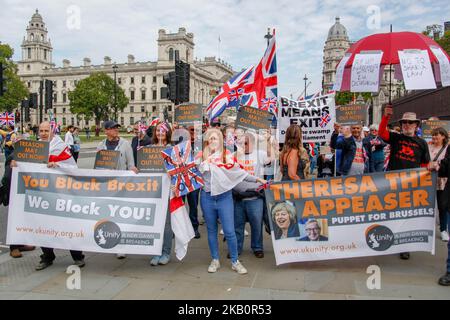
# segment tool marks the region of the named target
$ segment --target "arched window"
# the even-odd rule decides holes
[[[34,41],[34,35],[32,32],[30,35],[30,41]]]
[[[174,52],[173,48],[170,48],[169,51],[169,61],[173,61],[174,59]]]
[[[41,34],[41,41],[44,42],[44,36],[45,35]]]

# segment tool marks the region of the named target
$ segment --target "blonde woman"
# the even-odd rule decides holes
[[[303,148],[301,128],[297,125],[292,124],[286,131],[285,142],[280,155],[280,168],[282,175],[282,181],[307,179],[309,176],[309,171],[310,165],[309,156],[305,148]]]

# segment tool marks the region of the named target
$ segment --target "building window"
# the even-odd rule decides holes
[[[142,76],[141,83],[144,84],[145,84],[146,78],[145,76]]]
[[[134,106],[130,106],[130,113],[134,113]]]
[[[130,100],[134,101],[135,97],[135,93],[136,92],[132,91],[130,93]]]
[[[173,61],[174,59],[174,52],[173,48],[170,48],[169,51],[169,61]]]
[[[179,58],[179,50],[175,50],[175,59]]]
[[[146,95],[145,91],[141,91],[141,99],[143,102],[146,98]]]
[[[141,112],[144,113],[145,111],[145,106],[141,106]]]
[[[134,84],[134,77],[131,77],[130,79],[130,83],[133,84]]]
[[[31,59],[31,48],[28,48],[28,59]]]
[[[157,100],[157,91],[155,90],[153,90],[152,95],[153,100]]]
[[[31,69],[30,65],[27,65],[27,71],[30,71]]]
[[[57,94],[55,93],[53,97],[53,102],[56,103],[57,103]]]
[[[130,125],[134,125],[135,121],[134,122],[134,117],[130,117],[130,122],[129,123]]]
[[[66,112],[66,108],[62,108],[62,113],[65,114]]]
[[[62,118],[62,122],[65,127],[66,123],[66,118],[64,118],[66,117]]]
[[[71,125],[74,125],[75,123],[74,119],[75,118],[71,117]]]
[[[122,80],[119,76],[118,80],[118,84],[121,85],[122,84]]]
[[[123,126],[125,124],[124,119],[124,117],[120,117],[120,124]]]
[[[65,93],[63,93],[63,103],[66,103],[67,101],[67,94]]]
[[[168,111],[171,112],[172,111],[172,107],[170,104],[168,107]]]
[[[63,80],[63,87],[66,87],[67,83],[67,81],[65,80]]]
[[[152,112],[156,112],[156,106],[152,106]]]
[[[53,111],[56,116],[57,110],[57,108],[54,108]]]
[[[157,77],[155,76],[153,76],[153,83],[156,83],[157,81]]]
[[[31,88],[31,82],[29,81],[27,82],[28,88]]]
[[[47,49],[44,49],[44,60],[47,60]]]

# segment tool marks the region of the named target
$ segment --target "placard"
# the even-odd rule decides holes
[[[424,120],[423,119],[421,129],[422,127],[422,138],[428,142],[431,141],[432,137],[431,133],[433,129],[440,127],[444,128],[449,134],[450,136],[450,121],[440,120]]]
[[[104,169],[117,170],[120,156],[120,151],[112,150],[99,150],[96,155],[94,167],[94,169]]]
[[[440,47],[430,46],[430,48],[433,53],[438,60],[439,62],[440,77],[441,81],[443,87],[450,86],[450,64],[449,60]]]
[[[336,109],[336,122],[343,126],[354,125],[365,125],[367,122],[367,106],[363,105],[346,105],[340,106]]]
[[[45,141],[22,140],[18,140],[14,145],[14,160],[16,161],[34,163],[39,163],[44,164],[48,163],[49,155],[49,142]]]
[[[195,121],[196,122],[202,122],[202,105],[198,104],[187,104],[183,105],[180,105],[175,108],[175,122],[176,122],[180,125],[193,125]]]
[[[148,173],[146,172],[157,173],[164,173],[166,172],[163,158],[160,152],[166,148],[162,146],[145,146],[137,151],[137,167],[140,172]]]
[[[383,52],[377,52],[375,53],[364,53],[356,54],[352,64],[351,75],[351,79],[350,92],[378,92],[379,88],[380,69],[380,65]]]
[[[403,78],[405,85],[406,90],[413,90],[436,89],[436,85],[429,57],[427,50],[406,50],[402,51],[398,51]]]
[[[236,128],[241,128],[247,130],[256,130],[254,131],[263,130],[269,130],[273,119],[273,115],[267,111],[247,106],[242,106],[238,111],[237,115],[236,124]]]

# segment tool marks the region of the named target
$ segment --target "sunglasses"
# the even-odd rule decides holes
[[[418,122],[416,121],[404,120],[400,122],[403,124],[414,124]]]

